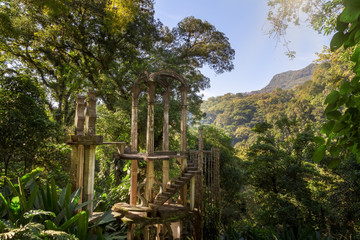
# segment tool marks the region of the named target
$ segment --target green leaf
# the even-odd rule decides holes
[[[332,120],[337,120],[342,116],[340,112],[336,110],[334,111],[333,111],[326,113],[326,115],[327,119]]]
[[[321,161],[325,156],[325,154],[326,146],[324,145],[319,146],[317,149],[316,149],[312,158],[315,163],[317,163]]]
[[[321,133],[329,134],[332,130],[335,124],[335,122],[336,121],[332,120],[328,122],[323,125],[321,129]]]
[[[37,168],[28,173],[21,177],[20,181],[21,181],[25,188],[28,188],[34,181],[37,177],[41,175],[41,174],[44,170],[44,168]]]
[[[360,12],[358,8],[354,7],[354,5],[353,4],[349,4],[349,6],[345,7],[345,8],[341,14],[339,16],[339,21],[346,23],[351,23],[357,21],[358,17],[359,19]]]
[[[334,51],[341,47],[346,40],[348,39],[348,35],[346,34],[341,33],[343,32],[337,32],[333,37],[330,43],[331,52],[332,51]]]
[[[332,160],[331,161],[328,166],[331,170],[332,169],[336,168],[340,165],[341,161],[341,160],[340,158],[336,158]]]
[[[337,121],[334,126],[332,130],[333,132],[337,133],[339,132],[346,127],[346,124],[342,123],[344,122],[338,121]]]
[[[56,225],[55,223],[50,220],[46,220],[45,223],[44,221],[46,229],[51,230],[59,230],[59,229]]]
[[[357,146],[358,148],[358,143],[357,142],[355,143],[354,144],[352,148],[352,152],[353,154],[357,154],[358,152],[358,150]]]
[[[57,194],[56,190],[56,186],[54,178],[53,177],[50,181],[51,187],[51,199],[52,207],[52,211],[57,212],[59,212],[58,207]]]
[[[86,215],[86,213],[87,212],[83,211],[79,213],[74,216],[60,226],[59,229],[65,231],[79,219],[82,215]]]
[[[5,179],[10,188],[10,189],[14,195],[20,197],[20,194],[19,193],[12,183],[9,178],[5,177]]]
[[[341,146],[337,145],[334,145],[330,147],[329,151],[331,155],[331,156],[336,157],[338,157],[340,153],[341,149]]]
[[[333,111],[337,109],[337,102],[333,102],[335,103],[327,104],[329,105],[325,108],[324,112],[325,114],[329,112]]]
[[[40,210],[41,209],[37,210],[31,210],[25,213],[24,213],[23,217],[26,219],[32,218],[36,216],[40,216],[40,215],[56,217],[55,213],[48,211]]]
[[[336,102],[336,100],[337,102],[340,96],[340,93],[338,91],[334,90],[326,97],[326,98],[324,103],[327,104],[331,104]]]
[[[340,88],[340,94],[342,95],[346,95],[350,94],[352,90],[353,90],[350,82],[347,81],[343,83]]]
[[[349,24],[350,23],[343,22],[341,21],[339,17],[338,16],[336,26],[336,30],[340,32],[343,32],[348,28]]]
[[[317,137],[313,137],[315,138],[313,139],[315,143],[320,144],[318,145],[323,145],[325,142],[324,138],[319,136],[315,136]]]
[[[26,211],[28,211],[32,209],[33,209],[34,205],[35,199],[38,193],[39,187],[40,186],[36,185],[33,190],[32,190],[29,198],[27,202]]]
[[[358,62],[360,58],[360,46],[358,46],[355,50],[350,59],[350,60],[354,62]]]
[[[88,231],[88,224],[89,212],[87,211],[86,210],[79,220],[78,227],[78,233],[77,237],[79,237],[79,239],[85,239]]]

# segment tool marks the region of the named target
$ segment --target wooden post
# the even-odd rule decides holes
[[[72,145],[71,160],[71,176],[72,192],[79,188],[83,189],[83,178],[84,156],[84,145],[80,145],[76,144],[77,145]],[[85,97],[78,95],[76,101],[75,124],[75,134],[80,136],[84,135],[84,123],[85,117],[84,113],[85,109],[85,102],[84,104]],[[82,201],[82,195],[80,195],[79,202],[80,204]]]
[[[180,161],[181,161],[181,170],[184,171],[187,167],[187,158],[185,157],[187,153],[187,90],[185,87],[181,87],[181,101],[182,105],[181,114],[181,137],[180,150],[180,154],[183,156]],[[180,199],[181,203],[185,206],[187,202],[186,198],[187,192],[187,185],[184,185],[180,190]]]
[[[83,179],[84,159],[84,145],[71,145],[72,149],[71,156],[71,178],[72,192],[73,192],[79,188],[81,188],[81,191],[83,191]],[[81,204],[82,202],[82,194],[80,194],[78,203]]]
[[[200,174],[196,175],[196,191],[195,202],[195,206],[198,210],[195,214],[194,229],[193,234],[195,237],[195,239],[203,239],[203,222],[202,218],[203,206],[202,202],[203,200],[203,161],[204,155],[203,150],[204,146],[203,137],[203,128],[204,127],[200,126],[198,132],[199,130],[199,136],[198,157],[198,168],[200,172]]]
[[[95,157],[95,153],[96,145],[86,145],[84,149],[84,179],[83,200],[84,202],[93,200],[94,194]],[[86,114],[85,121],[85,136],[95,136],[95,132],[96,110],[96,97],[94,91],[89,91],[88,94]],[[90,216],[92,215],[93,207],[93,203],[91,202],[85,207],[89,210]]]
[[[190,209],[191,211],[194,210],[195,204],[195,176],[191,178],[190,183]]]
[[[164,113],[163,132],[163,146],[162,144],[163,151],[169,151],[169,110],[170,94],[170,90],[169,88],[163,93],[164,107]],[[163,163],[163,178],[162,185],[163,191],[166,191],[168,180],[169,182],[169,160],[164,160]]]
[[[148,85],[148,108],[147,123],[146,146],[146,151],[147,155],[153,155],[154,151],[154,112],[155,90],[155,82],[149,80]],[[146,161],[147,163],[146,174],[145,197],[147,206],[152,199],[152,186],[153,188],[155,174],[154,173],[154,160],[151,160],[147,159]]]
[[[215,199],[215,203],[218,207],[219,206],[220,200],[220,152],[219,148],[215,148],[214,151],[214,159],[215,163],[214,170],[214,183]]]
[[[76,100],[76,104],[75,121],[75,135],[84,135],[84,125],[85,117],[84,113],[85,109],[85,102],[84,104],[85,97],[80,95],[78,95]]]
[[[129,223],[127,229],[127,238],[128,240],[132,240],[134,239],[135,231],[135,226],[137,226],[133,223]]]
[[[195,204],[195,208],[199,209],[199,211],[202,211],[202,205],[203,193],[202,195],[203,189],[203,156],[204,158],[203,147],[204,143],[203,142],[203,128],[204,127],[200,126],[198,132],[199,130],[199,139],[198,154],[198,158],[197,162],[198,168],[200,172],[201,173],[196,176],[196,186],[197,192],[196,190]]]
[[[131,133],[131,151],[134,152],[138,152],[138,100],[139,92],[140,90],[138,86],[134,86],[132,89],[132,112]],[[131,207],[136,205],[137,195],[137,179],[138,165],[138,161],[136,160],[132,160],[131,163],[131,178],[130,199],[130,203]]]

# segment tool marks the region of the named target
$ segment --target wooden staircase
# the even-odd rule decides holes
[[[170,184],[170,186],[163,192],[156,197],[152,203],[149,203],[150,208],[154,211],[155,211],[160,207],[178,191],[182,187],[189,182],[191,178],[200,173],[200,172],[197,167],[195,167],[193,163],[189,162],[187,167],[182,173],[180,177]]]

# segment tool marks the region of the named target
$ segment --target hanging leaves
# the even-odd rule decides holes
[[[333,51],[343,46],[344,48],[355,47],[351,59],[355,64],[353,69],[355,76],[351,81],[344,81],[341,86],[339,91],[332,91],[327,97],[325,101],[326,106],[325,115],[329,121],[323,125],[321,132],[327,135],[328,140],[325,144],[318,147],[313,156],[313,160],[317,162],[324,158],[327,148],[333,157],[338,157],[343,150],[350,152],[356,155],[359,162],[360,150],[357,145],[360,140],[358,128],[360,124],[360,106],[359,102],[360,94],[360,47],[358,43],[360,42],[360,1],[356,0],[344,0],[343,2],[345,7],[341,14],[338,16],[336,30],[338,31],[333,37],[331,41],[331,50]],[[330,163],[329,167],[334,167],[338,166],[340,162],[340,158],[336,158]]]

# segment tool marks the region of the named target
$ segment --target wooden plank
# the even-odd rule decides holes
[[[89,201],[93,201],[94,195],[94,187],[95,167],[95,150],[96,146],[85,146],[84,149],[84,179],[83,198],[83,202]],[[88,209],[91,217],[94,204],[91,202],[86,206],[87,211]]]
[[[66,139],[67,144],[74,145],[74,144],[81,145],[99,145],[103,144],[103,136],[99,136],[97,135],[93,136],[71,135],[69,137],[68,135],[67,141]]]

